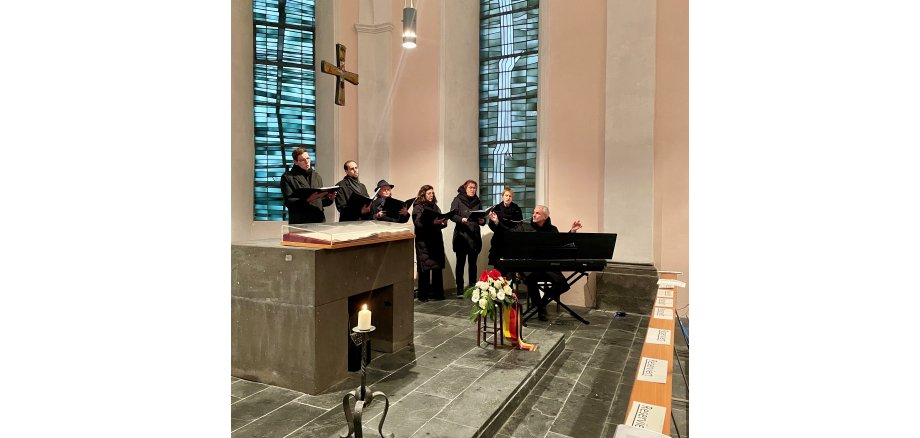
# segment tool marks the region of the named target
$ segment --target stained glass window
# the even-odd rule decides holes
[[[537,144],[538,52],[539,0],[482,0],[480,12],[480,73],[479,126],[480,196],[486,206],[494,205],[501,201],[501,191],[507,186],[514,190],[514,200],[524,211],[525,218],[531,215],[536,201],[535,191]]]
[[[285,220],[286,216],[279,184],[280,177],[292,163],[291,152],[298,147],[306,148],[315,162],[316,123],[314,60],[315,10],[313,0],[253,0],[254,49],[254,143],[255,150],[254,179],[254,220]]]

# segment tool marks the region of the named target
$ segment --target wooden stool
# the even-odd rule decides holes
[[[481,316],[477,316],[477,346],[480,346],[482,341],[486,341],[489,334],[493,334],[493,348],[497,348],[499,342],[504,346],[504,337],[503,333],[504,329],[503,324],[503,305],[496,303],[496,318],[492,320],[491,328],[490,328],[486,317]]]

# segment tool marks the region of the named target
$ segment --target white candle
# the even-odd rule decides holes
[[[358,317],[358,323],[357,328],[360,330],[369,330],[371,326],[371,311],[368,310],[366,304],[364,304],[359,312]]]

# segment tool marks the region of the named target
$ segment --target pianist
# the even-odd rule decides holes
[[[537,282],[549,282],[552,288],[544,292],[559,296],[570,288],[566,281],[565,276],[559,271],[534,272],[527,276],[526,284],[530,301],[538,307],[538,319],[543,322],[548,319],[546,315],[546,306],[547,298],[540,299],[538,291]],[[518,226],[511,229],[512,232],[546,232],[559,233],[558,228],[552,224],[548,207],[541,205],[537,205],[534,210],[530,224],[522,223]],[[581,220],[575,219],[568,233],[573,233],[582,228]],[[499,217],[492,211],[489,216],[491,222],[497,223]]]

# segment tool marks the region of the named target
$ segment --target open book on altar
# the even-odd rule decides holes
[[[282,225],[282,238],[281,245],[320,248],[336,248],[413,238],[414,236],[412,224],[377,221],[355,221],[330,224],[319,223],[309,224]]]

